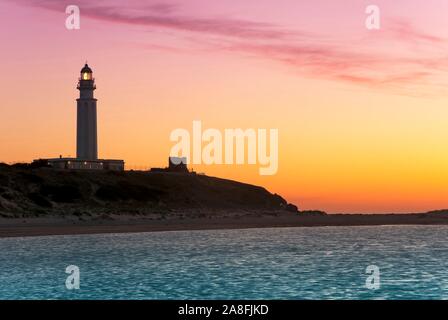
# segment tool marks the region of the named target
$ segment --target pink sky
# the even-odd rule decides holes
[[[192,120],[201,120],[207,128],[278,128],[280,133],[279,173],[271,177],[259,177],[257,167],[202,166],[198,171],[262,185],[284,196],[304,209],[318,208],[333,212],[403,212],[429,210],[447,206],[448,192],[447,110],[448,28],[448,2],[441,0],[417,0],[374,1],[381,10],[381,30],[369,31],[364,26],[366,6],[374,3],[360,0],[332,1],[275,1],[271,0],[231,1],[81,1],[20,0],[0,2],[0,31],[2,71],[6,76],[0,77],[0,162],[29,161],[35,158],[74,154],[76,81],[85,59],[92,66],[98,89],[100,156],[105,157],[124,158],[128,165],[163,166],[170,148],[169,133],[176,128],[191,128]],[[65,27],[65,6],[74,3],[81,8],[81,29],[69,31]]]

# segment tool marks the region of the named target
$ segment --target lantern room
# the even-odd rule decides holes
[[[86,63],[84,67],[82,68],[81,73],[81,80],[86,80],[88,81],[93,80],[92,71],[90,67],[89,67],[87,63]]]

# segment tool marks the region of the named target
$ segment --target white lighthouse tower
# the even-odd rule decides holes
[[[77,133],[76,131],[77,143],[76,158],[66,157],[60,156],[59,158],[39,159],[33,162],[36,167],[43,166],[49,166],[56,169],[71,170],[109,170],[124,171],[124,161],[113,159],[98,159],[97,130],[97,99],[94,98],[94,91],[96,88],[92,70],[86,63],[81,71],[81,75],[78,81],[77,89],[81,92],[77,102]]]
[[[77,100],[77,158],[81,160],[98,160],[97,133],[97,99],[94,98],[94,91],[96,88],[92,70],[86,63],[81,72],[81,76],[79,80],[77,88],[80,92],[80,96]]]

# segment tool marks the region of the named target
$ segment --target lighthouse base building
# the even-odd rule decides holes
[[[80,170],[101,170],[124,171],[124,161],[122,160],[105,159],[91,160],[83,160],[75,158],[61,158],[55,158],[34,160],[33,163],[40,166],[44,166],[51,167],[57,169]]]
[[[94,91],[96,87],[91,68],[86,63],[81,71],[81,75],[79,79],[77,88],[80,92],[80,96],[77,100],[77,158],[63,158],[61,155],[59,158],[34,160],[33,164],[40,166],[49,166],[58,169],[85,170],[105,170],[124,171],[124,161],[112,159],[98,159],[97,134],[97,99],[94,98]]]

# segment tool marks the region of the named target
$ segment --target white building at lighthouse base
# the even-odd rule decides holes
[[[55,169],[68,170],[101,170],[122,171],[124,170],[125,164],[123,160],[107,159],[88,160],[84,160],[76,158],[55,158],[34,160],[33,164],[44,167],[50,167]]]

